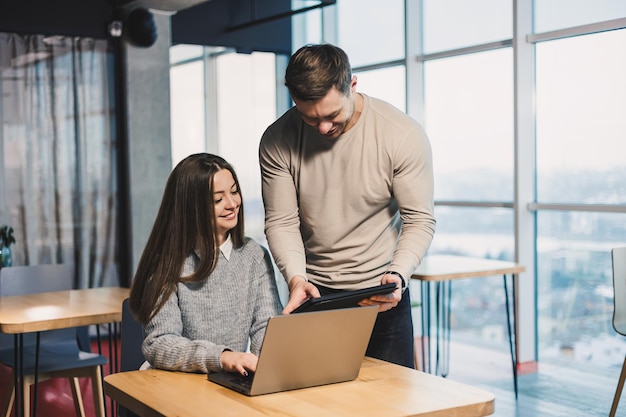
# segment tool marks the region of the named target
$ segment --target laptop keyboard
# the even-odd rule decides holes
[[[249,388],[251,387],[253,378],[255,373],[249,372],[247,376],[237,373],[232,373],[230,379],[234,382],[242,386]]]

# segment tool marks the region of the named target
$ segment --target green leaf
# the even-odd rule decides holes
[[[0,227],[0,244],[4,247],[8,247],[12,244],[16,242],[12,232],[14,232],[13,228],[5,224]]]

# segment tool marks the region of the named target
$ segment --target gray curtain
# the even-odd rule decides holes
[[[115,129],[113,70],[113,56],[106,41],[101,40],[0,33],[0,189],[0,223],[14,227],[16,242],[12,247],[14,265],[61,263],[74,264],[76,271],[76,288],[82,288],[115,285],[119,283],[116,247],[118,212],[117,147]]]

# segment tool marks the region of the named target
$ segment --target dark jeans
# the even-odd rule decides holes
[[[409,289],[407,288],[402,297],[402,299],[398,305],[390,310],[378,314],[366,353],[366,355],[375,358],[405,366],[410,368],[414,368],[414,337]],[[320,291],[321,295],[331,294],[342,291],[321,286],[316,286]]]

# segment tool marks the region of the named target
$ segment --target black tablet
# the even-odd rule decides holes
[[[363,299],[376,295],[387,294],[393,292],[397,287],[395,283],[391,283],[357,290],[343,291],[315,298],[310,298],[291,312],[296,313],[316,311],[345,308],[358,307],[358,302]]]

